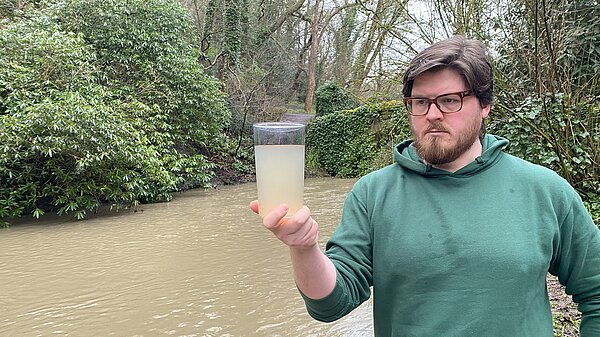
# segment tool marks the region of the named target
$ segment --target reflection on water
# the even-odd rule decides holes
[[[304,305],[294,285],[288,251],[278,240],[262,227],[260,218],[249,211],[247,205],[256,195],[254,184],[222,187],[209,191],[188,191],[169,203],[139,206],[136,212],[102,215],[82,221],[74,221],[57,218],[17,224],[10,228],[0,230],[0,336],[151,336],[162,335],[187,336],[372,336],[371,319],[371,303],[367,302],[339,322],[327,324],[314,321],[306,314]],[[354,181],[328,178],[313,178],[306,181],[306,203],[321,226],[320,239],[324,242],[330,235],[341,214],[341,206]]]

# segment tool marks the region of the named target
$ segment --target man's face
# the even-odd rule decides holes
[[[471,156],[481,148],[474,149],[474,143],[479,144],[479,137],[482,120],[489,114],[490,106],[481,107],[479,101],[474,95],[464,96],[462,109],[457,112],[444,114],[439,110],[435,104],[431,104],[428,113],[422,116],[410,116],[410,125],[413,138],[419,156],[429,164],[442,166],[456,161],[467,156]],[[413,83],[411,97],[434,98],[441,95],[469,90],[462,77],[459,73],[451,69],[443,69],[426,72],[416,77]],[[473,159],[481,153],[479,151]]]

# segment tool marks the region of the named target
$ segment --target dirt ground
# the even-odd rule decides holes
[[[552,307],[552,311],[554,326],[554,337],[578,337],[579,333],[580,313],[577,311],[576,306],[572,301],[571,297],[564,292],[564,287],[559,283],[557,278],[551,275],[549,275],[547,279],[547,287],[550,300]]]

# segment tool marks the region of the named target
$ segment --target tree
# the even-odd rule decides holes
[[[320,35],[319,37],[322,6],[320,0],[315,0],[313,8],[312,19],[310,25],[310,49],[307,66],[307,79],[306,96],[304,108],[306,113],[311,113],[313,104],[315,88],[315,74],[318,57],[319,45]]]
[[[332,79],[343,86],[345,86],[350,82],[351,68],[353,61],[353,57],[354,47],[360,34],[357,34],[355,29],[358,23],[357,18],[357,8],[353,7],[341,14],[341,17],[338,25],[332,29],[334,53],[330,71]]]
[[[384,46],[390,33],[403,17],[403,13],[406,2],[397,3],[384,0],[377,0],[374,9],[364,2],[360,2],[360,8],[362,13],[368,17],[363,23],[364,30],[363,32],[364,38],[360,40],[360,45],[358,53],[354,61],[352,73],[352,89],[356,92],[363,90],[363,85],[373,69],[376,60],[382,56]]]

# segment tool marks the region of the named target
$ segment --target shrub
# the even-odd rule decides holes
[[[151,140],[161,154],[163,162],[180,177],[177,189],[193,187],[206,187],[213,173],[214,164],[209,162],[208,156],[221,150],[226,146],[223,130],[229,122],[230,114],[225,105],[225,95],[222,91],[222,84],[206,74],[198,61],[200,57],[195,37],[193,20],[188,12],[174,0],[134,0],[125,2],[116,0],[71,0],[59,4],[53,11],[65,29],[79,33],[94,47],[98,54],[99,64],[106,85],[119,93],[119,99],[126,101],[133,99],[153,107],[149,116],[133,112],[129,113],[139,120],[137,126],[154,135]],[[147,120],[161,120],[162,126],[154,125]]]
[[[30,106],[18,112],[2,116],[0,127],[0,140],[3,145],[0,151],[0,175],[2,182],[0,189],[0,198],[4,203],[0,209],[0,217],[16,216],[31,212],[37,217],[51,208],[57,210],[58,214],[74,212],[79,219],[87,212],[103,202],[132,204],[141,199],[165,200],[170,198],[168,187],[175,182],[158,160],[156,153],[148,143],[146,138],[129,123],[123,114],[116,113],[112,102],[101,102],[102,92],[86,96],[77,92],[64,92]]]
[[[339,111],[317,118],[308,124],[307,135],[307,150],[330,175],[345,177],[357,177],[389,164],[393,162],[392,149],[395,144],[409,135],[404,107],[396,101],[392,101],[362,106],[356,109]]]
[[[330,82],[318,87],[315,93],[316,117],[323,116],[342,110],[353,109],[359,106],[359,103],[353,95],[343,89],[335,82]]]
[[[15,7],[15,1],[5,0],[0,0],[0,19],[12,17],[14,15]]]
[[[94,66],[95,55],[79,35],[60,31],[58,26],[42,17],[9,24],[0,31],[0,145],[0,218],[17,216],[28,213],[38,216],[53,208],[59,213],[73,213],[79,218],[102,202],[133,203],[143,199],[162,200],[170,198],[169,191],[175,180],[161,165],[156,153],[144,133],[138,130],[124,112],[134,106],[138,109],[150,109],[139,102],[123,103],[114,99],[113,94],[95,81],[99,74]]]
[[[215,165],[208,159],[210,154],[226,147],[222,130],[229,118],[220,83],[206,74],[197,62],[198,53],[191,38],[192,20],[174,1],[73,1],[57,3],[43,10],[29,10],[12,21],[4,21],[0,33],[0,218],[12,217],[30,213],[37,217],[49,210],[83,216],[100,203],[107,202],[117,205],[169,200],[173,191],[209,185]]]

